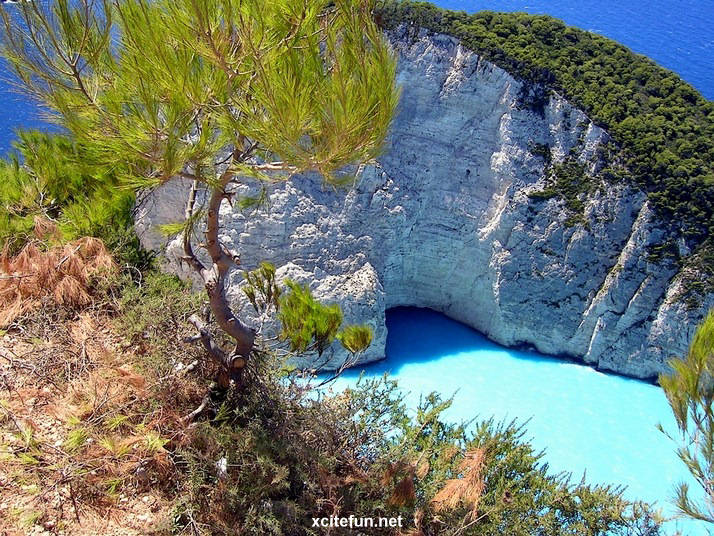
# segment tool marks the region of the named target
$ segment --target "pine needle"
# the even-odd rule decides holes
[[[34,242],[29,242],[14,258],[10,256],[7,245],[0,254],[0,326],[6,326],[22,315],[32,310],[48,298],[57,305],[75,308],[86,306],[92,302],[90,284],[91,278],[101,273],[113,273],[117,268],[111,256],[102,242],[95,238],[83,238],[64,245],[43,250]],[[49,232],[49,226],[44,230]]]

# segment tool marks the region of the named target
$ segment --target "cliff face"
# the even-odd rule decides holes
[[[356,186],[347,192],[325,189],[316,177],[302,177],[270,189],[270,203],[255,215],[243,214],[225,204],[221,214],[227,247],[240,253],[246,269],[265,259],[280,267],[279,275],[309,283],[319,299],[341,303],[347,321],[372,324],[376,339],[362,361],[382,359],[386,337],[384,310],[397,305],[429,307],[471,326],[503,345],[531,345],[545,354],[570,356],[597,367],[647,379],[666,369],[667,359],[685,352],[697,321],[714,302],[711,294],[700,307],[689,308],[679,300],[681,285],[677,267],[672,261],[649,262],[651,248],[667,240],[643,194],[622,183],[602,183],[580,198],[584,205],[584,222],[573,225],[562,198],[538,199],[528,196],[546,188],[546,159],[533,148],[550,145],[553,163],[575,157],[591,176],[604,166],[601,149],[609,135],[591,122],[585,114],[555,94],[540,102],[536,91],[468,51],[450,37],[421,34],[415,40],[397,31],[390,37],[400,56],[399,80],[404,92],[385,154],[376,165],[361,169]],[[166,186],[141,203],[136,226],[145,245],[156,248],[162,244],[151,226],[176,220],[183,211],[187,184],[178,182]],[[177,259],[181,256],[178,240],[166,246],[169,269],[187,275]],[[244,302],[236,274],[230,292],[236,302]],[[336,351],[331,364],[337,367],[343,357]]]

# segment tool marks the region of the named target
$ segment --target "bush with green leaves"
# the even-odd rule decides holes
[[[87,236],[101,238],[122,264],[126,263],[139,268],[146,268],[151,261],[151,254],[142,250],[133,231],[134,192],[130,189],[118,188],[115,173],[92,161],[90,153],[68,135],[35,131],[18,131],[18,138],[14,143],[15,152],[0,162],[0,244],[9,248],[12,253],[19,250],[27,241],[40,235],[49,243],[63,242]],[[49,227],[51,233],[43,235]]]
[[[524,439],[525,427],[511,423],[484,422],[465,424],[449,424],[442,415],[452,402],[433,394],[423,398],[415,416],[406,407],[396,383],[392,379],[364,380],[345,393],[316,395],[291,373],[286,376],[267,354],[259,361],[261,371],[246,389],[230,393],[212,420],[198,423],[193,438],[176,453],[177,464],[190,475],[178,493],[175,521],[177,531],[203,527],[207,534],[321,534],[311,526],[313,516],[403,517],[402,534],[553,536],[614,534],[652,536],[660,534],[660,517],[646,504],[625,500],[621,488],[570,481],[566,475],[553,475],[539,453]],[[374,528],[368,534],[394,534],[393,529]]]

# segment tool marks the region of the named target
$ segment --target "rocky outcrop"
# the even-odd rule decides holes
[[[377,164],[360,170],[355,186],[346,192],[325,188],[315,176],[301,177],[271,188],[269,204],[250,215],[224,204],[221,215],[226,245],[240,254],[246,269],[265,259],[280,267],[279,274],[310,284],[318,298],[341,303],[347,321],[372,324],[376,339],[363,361],[383,358],[386,335],[385,309],[401,305],[428,307],[470,325],[503,345],[529,345],[546,354],[571,357],[601,368],[648,379],[667,369],[667,359],[684,353],[697,322],[714,298],[692,309],[681,302],[681,279],[676,264],[650,258],[651,248],[667,240],[643,194],[623,183],[602,182],[580,198],[585,208],[580,223],[574,224],[562,198],[538,199],[530,196],[546,187],[546,159],[534,148],[549,145],[553,163],[576,158],[593,178],[604,165],[602,148],[609,136],[582,112],[556,94],[534,100],[534,89],[466,49],[449,36],[421,34],[415,38],[398,32],[390,37],[400,57],[399,80],[404,90],[387,149]],[[182,213],[187,184],[175,181],[153,194],[138,211],[137,228],[146,246],[164,246],[152,226],[174,220]],[[181,274],[179,243],[165,244],[169,268]],[[242,301],[237,272],[230,292],[236,302]],[[335,367],[342,359],[338,352],[332,358]]]

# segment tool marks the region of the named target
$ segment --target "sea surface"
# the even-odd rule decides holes
[[[526,423],[527,436],[538,451],[545,450],[544,458],[553,472],[569,472],[576,483],[584,474],[588,483],[626,485],[625,497],[655,503],[667,515],[674,514],[669,500],[678,481],[691,481],[683,464],[675,454],[676,444],[655,427],[661,423],[670,434],[676,432],[676,426],[665,396],[659,387],[643,382],[596,371],[590,367],[529,352],[508,349],[491,342],[474,330],[433,311],[413,308],[396,308],[387,312],[388,339],[385,360],[364,368],[348,370],[330,386],[335,393],[356,384],[363,371],[366,378],[379,378],[386,372],[398,381],[408,407],[415,409],[421,397],[435,391],[447,398],[453,396],[453,404],[444,414],[447,420],[458,422],[494,418],[499,421]],[[691,521],[673,521],[666,524],[666,535],[678,529],[689,535],[706,534],[704,525]]]
[[[598,33],[622,43],[635,52],[648,56],[661,65],[676,72],[709,99],[714,99],[714,32],[711,25],[714,21],[714,0],[436,0],[435,4],[450,9],[472,12],[483,10],[545,14],[561,19],[567,24]]]

